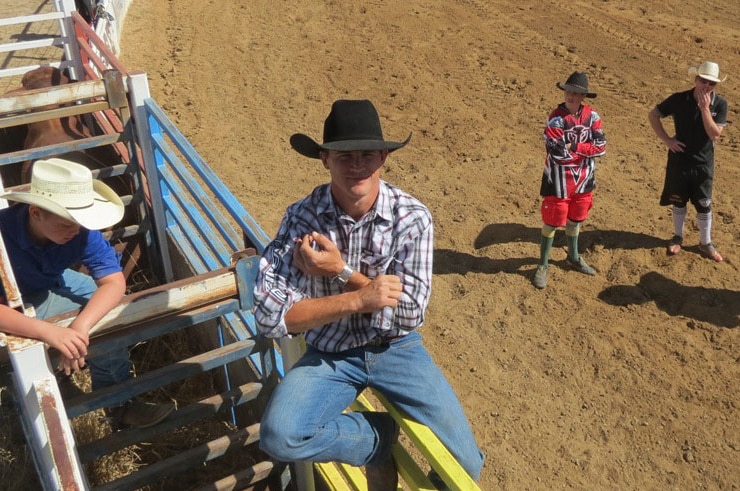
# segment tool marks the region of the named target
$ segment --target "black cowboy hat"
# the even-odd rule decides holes
[[[404,142],[384,141],[379,116],[373,104],[368,100],[338,100],[333,103],[330,113],[324,122],[323,143],[319,144],[307,135],[298,133],[290,136],[290,145],[299,153],[310,158],[320,158],[320,150],[350,151],[361,150],[367,151],[380,150],[387,150],[391,152],[404,146],[411,140],[411,132]]]
[[[559,89],[579,94],[584,94],[588,98],[593,98],[597,97],[597,93],[592,93],[588,91],[588,86],[589,84],[587,75],[585,73],[576,71],[571,74],[562,86],[559,82],[555,84]]]

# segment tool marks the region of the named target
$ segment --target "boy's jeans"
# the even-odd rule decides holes
[[[45,292],[28,297],[24,297],[24,301],[33,305],[38,319],[43,319],[82,308],[87,302],[97,288],[94,280],[88,275],[68,269],[63,273],[60,286]],[[90,368],[93,391],[120,383],[131,378],[131,374],[128,350],[119,348],[97,355],[94,359],[86,360]]]

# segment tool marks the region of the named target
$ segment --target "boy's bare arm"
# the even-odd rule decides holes
[[[70,359],[83,358],[87,355],[88,338],[76,331],[55,325],[42,320],[29,317],[16,310],[4,305],[0,305],[0,331],[14,335],[41,340],[58,350],[64,357]]]

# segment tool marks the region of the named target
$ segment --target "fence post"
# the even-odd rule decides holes
[[[302,342],[302,338],[292,338],[282,337],[279,342],[283,360],[284,373],[287,374],[288,372],[301,356],[304,350]],[[295,462],[293,466],[295,474],[295,479],[298,491],[314,491],[315,487],[313,469],[313,462]]]
[[[152,136],[145,101],[150,96],[146,73],[136,71],[129,73],[128,81],[129,93],[136,131],[136,139],[140,145],[143,161],[143,170],[145,174],[152,208],[152,222],[159,247],[159,251],[162,261],[161,268],[166,283],[174,280],[173,268],[169,251],[165,223],[165,216],[158,176],[156,160],[152,143]]]

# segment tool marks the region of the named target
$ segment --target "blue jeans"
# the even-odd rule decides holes
[[[474,479],[478,479],[485,459],[477,445],[464,412],[453,390],[422,344],[421,336],[415,331],[393,342],[387,347],[367,347],[350,349],[340,353],[326,353],[310,348],[277,386],[269,401],[261,423],[260,447],[274,458],[285,462],[304,461],[325,462],[338,461],[357,466],[383,461],[388,455],[393,441],[395,425],[388,413],[364,412],[343,412],[366,387],[377,389],[396,407],[402,410],[413,419],[429,427]]]
[[[80,308],[84,306],[97,288],[94,280],[88,275],[67,269],[63,274],[60,285],[50,291],[24,297],[24,301],[33,305],[38,319],[44,319]],[[131,374],[128,350],[124,348],[112,350],[98,355],[92,359],[86,360],[90,368],[93,391],[120,383],[131,378]]]

